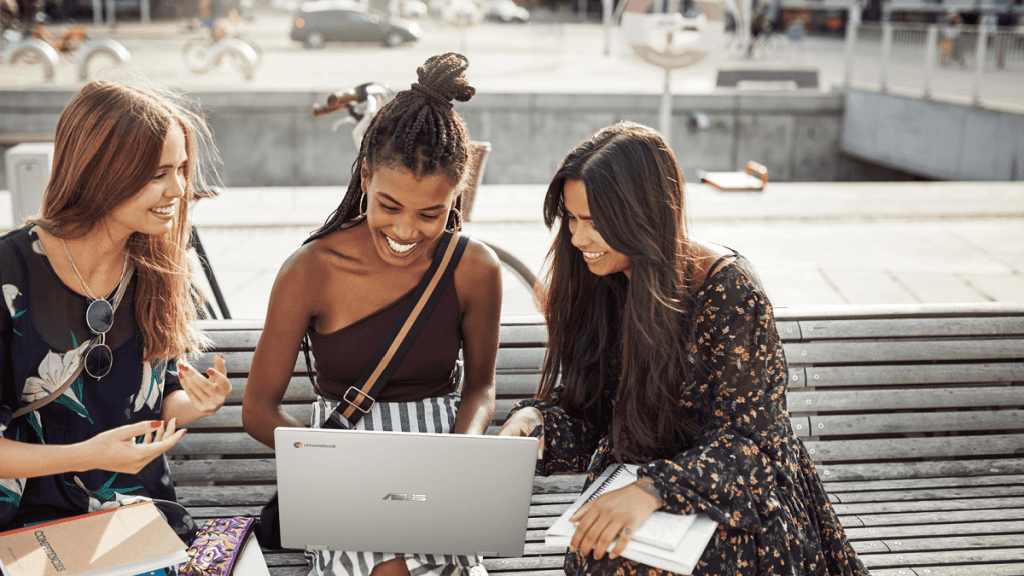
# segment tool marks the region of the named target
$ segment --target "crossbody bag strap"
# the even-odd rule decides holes
[[[61,385],[52,393],[29,404],[14,412],[12,419],[22,416],[43,407],[62,395],[66,390],[78,377],[84,369],[86,355],[97,339],[93,338],[89,340],[81,347],[82,353],[76,368],[67,374]],[[128,281],[134,272],[134,264],[129,263],[114,295],[112,308],[115,313],[122,299],[127,287]]]
[[[344,393],[343,400],[325,421],[323,428],[347,428],[355,425],[362,416],[369,412],[381,390],[396,370],[443,293],[455,270],[469,240],[469,236],[445,232],[442,237],[430,266],[396,321],[355,384]],[[349,426],[345,426],[342,419],[347,420]]]

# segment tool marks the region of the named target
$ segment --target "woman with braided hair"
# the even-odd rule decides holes
[[[417,72],[419,81],[381,109],[364,134],[346,196],[328,220],[284,263],[273,287],[265,326],[255,353],[243,403],[243,423],[249,435],[273,448],[276,427],[303,425],[283,410],[281,404],[305,336],[316,360],[318,397],[313,407],[312,426],[321,428],[369,363],[429,267],[443,235],[461,228],[459,188],[468,163],[468,135],[463,120],[453,109],[452,100],[468,101],[475,92],[463,76],[469,62],[459,54],[450,53],[430,58]],[[494,373],[502,294],[500,265],[494,253],[482,243],[470,240],[437,304],[376,401],[353,428],[413,432],[484,434],[494,411]],[[311,576],[338,574],[381,576],[419,574],[457,576],[480,562],[470,557],[320,551],[308,553]],[[461,349],[465,369],[457,366]]]

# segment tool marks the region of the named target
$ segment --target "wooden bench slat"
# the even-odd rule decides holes
[[[1024,335],[1024,317],[980,318],[904,318],[842,320],[829,320],[823,319],[798,321],[802,339],[809,340],[849,338],[898,338],[990,336]]]
[[[168,462],[171,475],[176,484],[194,482],[276,482],[276,464],[273,458],[231,460],[227,459],[215,460],[172,460]]]
[[[1024,533],[1024,520],[1017,521],[985,522],[944,523],[940,524],[925,524],[909,526],[904,525],[891,527],[871,527],[855,528],[843,525],[848,537],[854,540],[872,538],[904,538],[963,535]]]
[[[1020,430],[1024,429],[1024,410],[983,410],[985,411],[920,413],[901,413],[897,416],[890,414],[869,414],[834,416],[809,416],[810,433],[816,436],[919,433],[923,432]]]
[[[986,386],[965,388],[935,388],[904,390],[871,389],[853,390],[796,390],[788,393],[787,409],[792,413],[832,411],[871,411],[894,410],[904,411],[924,409],[983,407],[1024,407],[1024,386]]]
[[[242,428],[242,407],[238,405],[227,405],[220,408],[217,412],[210,416],[199,419],[188,425],[189,432],[203,428],[207,429],[226,428]],[[311,404],[304,403],[302,404],[286,404],[282,406],[285,412],[304,423],[309,423],[312,412]]]
[[[548,337],[546,325],[542,323],[531,325],[511,325],[504,324],[500,327],[499,342],[501,347],[518,347],[529,346],[542,348],[546,347]]]
[[[903,438],[815,441],[805,442],[809,453],[815,462],[831,460],[841,461],[922,458],[973,456],[1011,455],[1020,454],[1024,441],[1024,435],[1016,434],[986,435],[982,441],[970,436],[919,438]]]
[[[934,488],[936,489],[908,490],[888,490],[876,492],[852,492],[848,493],[830,489],[828,493],[842,503],[913,501],[924,500],[942,500],[948,497],[949,489]],[[990,486],[956,487],[956,495],[960,498],[978,498],[1024,496],[1024,484],[1005,486]]]
[[[919,462],[891,462],[882,464],[870,463],[841,464],[825,463],[816,464],[819,477],[825,482],[827,490],[831,482],[840,481],[932,478],[962,477],[980,474],[993,475],[1024,473],[1024,458],[1004,458],[1002,459],[981,459],[947,460]]]
[[[882,491],[908,489],[947,488],[955,488],[975,486],[1015,485],[1019,484],[1024,485],[1024,474],[1008,474],[1006,475],[972,476],[962,477],[946,477],[915,479],[881,480],[842,482],[833,482],[828,487],[828,492],[841,493],[848,493],[860,491]]]
[[[993,564],[988,563],[976,565],[960,564],[945,566],[931,564],[914,572],[919,576],[1024,576],[1024,562]],[[905,571],[901,572],[895,568],[890,570],[872,570],[872,576],[904,576],[909,574]]]
[[[516,370],[534,373],[538,372],[541,368],[545,352],[544,348],[517,348],[507,349],[499,348],[497,355],[496,365],[496,369],[500,371],[511,371]]]
[[[201,433],[187,434],[174,446],[166,454],[173,455],[251,455],[274,454],[272,449],[257,441],[244,432],[217,432],[213,433]]]
[[[283,399],[284,402],[305,402],[310,403],[315,400],[316,396],[309,378],[304,374],[293,376],[290,380]],[[232,384],[232,391],[229,395],[227,403],[241,405],[246,387],[247,374],[246,376],[238,376],[229,378]]]
[[[979,517],[979,512],[971,508],[962,510],[945,510],[939,511],[869,514],[854,516],[842,516],[845,524],[846,519],[855,518],[863,527],[908,526],[919,524],[935,524],[942,523],[952,525],[976,521]],[[1024,507],[993,508],[984,509],[984,518],[989,521],[1024,520]]]
[[[229,377],[247,377],[251,366],[254,352],[250,350],[242,350],[240,351],[226,351],[222,353],[224,358]],[[214,352],[209,352],[201,357],[196,359],[191,363],[196,370],[203,372],[208,369],[213,367]],[[301,354],[296,359],[295,365],[293,369],[293,374],[306,374],[307,370],[304,358]]]
[[[817,387],[895,385],[906,386],[944,384],[1013,382],[1024,381],[1024,362],[1002,362],[997,363],[944,364],[924,365],[884,365],[828,367],[810,366],[805,369],[807,385]]]
[[[784,344],[786,360],[793,365],[820,364],[850,364],[892,362],[1007,359],[1022,357],[1019,339],[974,338],[970,339],[930,341],[924,340],[863,342],[859,341],[822,341]]]
[[[883,502],[836,504],[832,505],[837,514],[865,516],[872,516],[876,514],[907,512],[942,511],[947,510],[981,510],[1024,507],[1024,497],[1007,497],[1006,498],[962,499],[927,500],[900,502]]]
[[[544,557],[518,558],[484,559],[482,563],[485,568],[489,573],[494,572],[514,570],[516,571],[525,570],[550,569],[561,568],[564,561],[564,556],[542,556]]]
[[[254,486],[186,486],[176,487],[176,494],[178,502],[187,507],[196,506],[241,506],[268,501],[276,490],[276,485],[256,485]]]
[[[858,553],[866,566],[872,571],[877,567],[928,567],[939,564],[1001,562],[1018,561],[1024,557],[1024,546],[1013,548],[1002,548],[900,553],[882,554],[864,554]]]

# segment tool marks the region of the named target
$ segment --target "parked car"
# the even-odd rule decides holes
[[[403,18],[424,18],[428,16],[428,8],[426,3],[420,0],[402,0],[400,3],[401,14]]]
[[[366,10],[354,4],[347,7],[340,7],[338,2],[311,2],[305,4],[296,12],[290,36],[292,40],[303,42],[309,48],[319,48],[327,41],[358,42],[381,42],[388,46],[396,46],[406,42],[417,41],[422,35],[422,29],[417,23],[398,18],[392,18]]]
[[[513,0],[484,0],[483,5],[483,12],[486,19],[504,22],[527,22],[530,17],[529,11],[525,8],[516,4]]]

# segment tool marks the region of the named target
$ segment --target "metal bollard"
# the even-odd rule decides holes
[[[43,40],[32,38],[24,38],[18,42],[11,44],[4,50],[2,61],[6,64],[12,64],[19,58],[23,56],[30,56],[35,55],[39,58],[43,66],[45,80],[49,81],[53,81],[59,57],[55,49]]]
[[[246,80],[252,80],[257,66],[258,57],[254,49],[247,43],[237,38],[226,38],[213,45],[207,53],[207,67],[218,65],[225,56],[232,58],[237,66],[243,74]]]
[[[127,49],[121,44],[113,39],[102,38],[100,39],[92,39],[85,41],[77,51],[76,64],[79,74],[79,78],[82,82],[88,80],[88,65],[92,58],[99,55],[107,55],[115,61],[115,64],[124,64],[131,60],[131,56]]]

